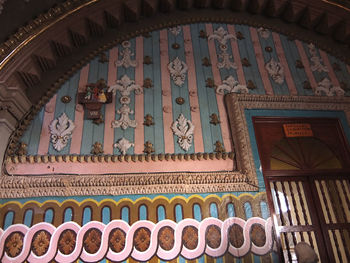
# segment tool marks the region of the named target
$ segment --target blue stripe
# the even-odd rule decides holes
[[[73,212],[71,208],[67,208],[65,211],[64,216],[64,222],[72,221],[73,217]]]
[[[30,209],[25,212],[24,220],[23,224],[29,227],[31,227],[33,220],[33,210]]]
[[[141,205],[139,208],[139,220],[147,220],[148,217],[147,212],[147,207],[145,205]]]
[[[162,95],[161,90],[162,92],[160,65],[160,60],[159,31],[157,31],[152,33],[152,47],[153,73],[154,107],[154,123],[155,121],[154,130],[154,138],[153,142],[154,148],[156,153],[165,153],[164,131],[163,124],[163,113],[162,109],[163,105],[162,100]]]
[[[182,205],[178,204],[175,207],[175,218],[176,222],[180,222],[183,218],[183,216]]]
[[[134,144],[134,128],[129,127],[125,130],[121,128],[115,128],[114,135],[114,141],[118,141],[123,138],[128,140]],[[125,68],[121,66],[117,68],[117,79],[120,80],[124,75],[128,76],[130,80],[135,81],[135,70],[133,67]],[[117,90],[116,97],[116,115],[115,119],[118,120],[120,119],[120,114],[117,113],[118,109],[120,109],[122,105],[120,102],[121,93]],[[135,112],[135,95],[133,90],[129,96],[131,101],[129,105],[130,109]],[[130,48],[134,54],[131,58],[133,61],[135,58],[135,47],[136,43],[135,39],[130,40],[131,46]],[[130,147],[126,153],[130,155],[134,154],[134,147]],[[119,52],[125,49],[120,45],[118,47],[119,53],[118,60],[122,59],[122,57]],[[129,114],[130,119],[135,120],[135,114]],[[120,154],[119,150],[115,148],[114,150],[114,154]],[[141,94],[136,96],[142,96]],[[143,125],[140,123],[137,125]],[[138,63],[143,63],[139,61]]]
[[[270,30],[270,36],[266,39],[261,37],[259,33],[258,34],[259,39],[264,59],[264,64],[266,65],[272,58],[277,62],[279,62],[278,56],[276,52],[276,48],[273,40],[272,33]],[[284,82],[281,84],[276,83],[271,77],[269,74],[269,79],[273,88],[275,96],[276,95],[289,95],[289,90],[284,76]],[[273,52],[269,52],[265,51],[266,46],[267,47],[271,47]]]
[[[121,219],[126,222],[129,223],[129,208],[127,207],[123,207],[121,211]]]
[[[232,76],[237,80],[237,72],[235,69],[231,68],[227,69],[226,67],[219,69],[221,77],[221,80],[223,80],[227,78],[227,77],[231,75]],[[229,39],[226,44],[227,49],[226,52],[231,56],[230,59],[231,62],[235,62],[237,65],[237,61],[234,61],[233,52],[232,54],[231,40]],[[217,57],[218,57],[218,62],[222,62],[222,61],[219,57],[222,53],[222,52],[219,46],[220,46],[219,41],[218,41],[214,39],[208,41],[214,41],[216,50]],[[213,32],[219,28],[221,27],[228,33],[227,25],[225,24],[213,24]],[[218,66],[216,65],[212,65],[216,67]]]
[[[180,114],[183,114],[186,119],[191,120],[191,115],[189,102],[188,81],[188,72],[186,72],[186,77],[182,86],[176,86],[172,78],[170,78],[171,91],[172,97],[172,101],[173,121],[177,120]],[[186,59],[184,53],[184,46],[183,31],[181,27],[181,31],[176,37],[168,30],[168,42],[169,64],[177,57],[186,64]],[[194,143],[187,152],[181,148],[177,142],[178,137],[174,135],[174,146],[175,153],[194,153]],[[180,105],[176,103],[176,98],[181,97],[185,100],[184,104]],[[175,49],[171,46],[176,43],[180,45],[179,49]]]
[[[250,94],[266,94],[264,87],[259,69],[256,58],[253,44],[250,33],[249,27],[244,25],[235,25],[235,31],[243,33],[244,39],[240,40],[237,40],[239,50],[241,59],[247,58],[251,65],[250,67],[243,67],[244,74],[246,81],[250,80],[256,85],[256,89],[252,90],[248,90]]]
[[[85,207],[83,211],[83,225],[84,225],[91,221],[92,220],[92,216],[91,209],[90,207]]]
[[[295,43],[295,41],[288,40],[288,38],[287,37],[283,35],[279,35],[280,37],[285,56],[292,76],[292,80],[294,83],[298,92],[298,95],[302,96],[309,95],[313,95],[313,93],[312,89],[308,90],[303,88],[303,85],[304,81],[309,81],[309,80],[306,73],[304,68],[297,68],[296,65],[296,60],[300,60],[301,62],[301,57],[298,51],[298,49]]]
[[[111,212],[109,207],[105,206],[102,210],[102,221],[104,224],[108,224],[111,220]]]
[[[191,25],[191,35],[193,47],[194,57],[196,69],[197,83],[197,87],[199,104],[201,119],[203,142],[204,148],[204,152],[214,152],[214,144],[217,140],[221,142],[223,141],[222,136],[221,129],[220,125],[214,125],[210,124],[210,114],[216,114],[220,119],[217,103],[215,89],[206,87],[206,79],[210,78],[213,79],[212,67],[208,67],[202,66],[202,58],[206,57],[210,58],[208,47],[208,40],[203,38],[199,39],[198,37],[200,30],[205,30],[205,24]]]
[[[193,218],[197,220],[197,221],[201,221],[202,219],[202,215],[201,208],[198,204],[194,204],[193,207]]]
[[[316,80],[316,82],[320,82],[321,81],[325,78],[327,78],[329,79],[328,73],[323,71],[322,72],[318,72],[317,70],[312,72]],[[304,48],[305,52],[307,55],[308,59],[310,63],[310,68],[312,64],[312,62],[310,61],[311,55],[311,53],[310,55],[308,44],[304,42],[302,42],[302,44]],[[321,58],[319,52],[318,48],[316,47],[315,47],[316,49],[317,55],[320,59]],[[323,65],[325,65],[323,60],[321,63]]]
[[[231,203],[227,205],[227,211],[228,217],[235,217],[235,209],[233,204]]]
[[[14,212],[13,211],[9,211],[6,215],[4,220],[3,227],[2,226],[3,230],[5,230],[10,226],[13,224],[14,214]]]
[[[30,135],[27,149],[27,154],[30,155],[35,155],[37,154],[39,145],[41,132],[42,128],[43,119],[44,115],[44,106],[32,122],[32,126],[30,130]],[[29,133],[28,135],[25,137],[29,136]]]
[[[211,205],[210,203],[210,213],[211,217],[218,218],[218,211],[216,203],[212,203]]]
[[[53,221],[54,212],[53,209],[47,209],[45,212],[45,214],[44,221],[50,223],[54,222]]]
[[[166,218],[166,214],[164,206],[159,206],[157,209],[157,213],[158,221],[165,220]]]
[[[337,59],[331,55],[327,54],[331,65],[332,65],[335,63],[337,63],[340,67],[341,70],[339,71],[334,70],[335,75],[336,75],[339,82],[343,82],[342,81],[347,85],[348,90],[344,90],[345,92],[345,96],[349,96],[350,92],[350,74],[347,69],[345,63]]]
[[[262,218],[267,219],[270,215],[268,206],[266,202],[262,201],[261,200],[260,205]]]

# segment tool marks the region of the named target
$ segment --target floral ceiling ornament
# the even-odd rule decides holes
[[[218,56],[218,61],[217,66],[218,68],[222,68],[231,69],[229,68],[237,69],[237,66],[235,62],[231,61],[232,57],[232,55],[228,54],[227,50],[227,48],[228,50],[227,41],[231,39],[237,40],[236,36],[233,35],[228,33],[223,27],[219,27],[219,28],[215,30],[213,34],[208,37],[208,40],[216,39],[219,43],[219,48],[221,52]]]
[[[283,67],[280,62],[275,61],[274,58],[271,58],[271,60],[265,64],[265,67],[273,81],[279,84],[283,84],[284,80],[284,71]]]
[[[188,151],[192,144],[194,131],[195,127],[193,123],[189,120],[185,118],[183,114],[180,114],[177,120],[172,124],[171,128],[173,132],[178,138],[177,142],[183,150]]]
[[[123,137],[123,138],[119,140],[119,141],[114,144],[114,148],[115,148],[119,149],[122,155],[125,155],[129,148],[134,147],[134,143],[131,143],[130,141]]]
[[[263,39],[268,39],[270,35],[270,31],[269,30],[262,27],[261,27],[256,31],[259,33],[260,37],[265,38]]]
[[[223,84],[219,85],[216,89],[216,93],[223,95],[226,89],[229,93],[239,93],[237,92],[244,93],[249,93],[249,91],[246,85],[242,85],[238,83],[233,76],[228,76],[223,82]]]
[[[169,28],[169,31],[175,36],[179,35],[181,31],[181,26],[177,26],[175,27]]]
[[[62,113],[62,115],[56,119],[55,119],[51,122],[49,126],[51,137],[51,141],[55,150],[60,151],[67,145],[69,139],[70,139],[75,126],[72,120],[69,119],[65,113]]]
[[[320,96],[321,96],[323,92],[326,96],[344,96],[345,92],[340,86],[334,86],[328,78],[324,78],[321,82],[318,83],[318,87],[317,85],[315,92],[315,95]]]
[[[124,68],[135,67],[137,66],[137,62],[136,60],[132,60],[131,57],[135,55],[134,54],[131,50],[131,45],[130,41],[126,41],[122,42],[122,47],[125,48],[121,51],[120,52],[121,57],[122,55],[122,59],[121,60],[117,60],[115,63],[116,66],[123,66]]]
[[[108,90],[109,92],[113,92],[114,95],[118,91],[121,93],[120,102],[122,105],[117,111],[118,114],[120,114],[120,119],[112,121],[112,127],[117,128],[121,127],[124,130],[130,127],[136,128],[137,124],[136,120],[131,120],[129,116],[130,114],[134,114],[134,111],[130,109],[129,105],[131,101],[130,97],[129,97],[132,91],[135,91],[135,94],[142,94],[142,87],[134,83],[136,82],[132,80],[125,74],[121,79],[116,81],[116,84],[111,86]]]
[[[327,67],[328,66],[323,65],[323,61],[321,57],[319,57],[317,52],[316,48],[313,43],[308,44],[309,52],[311,56],[310,60],[312,64],[311,65],[311,69],[312,71],[323,72],[327,72],[329,71]]]
[[[171,75],[172,79],[177,86],[181,87],[184,83],[186,76],[187,70],[188,72],[188,67],[185,62],[181,61],[177,56],[173,61],[168,64],[168,68]]]

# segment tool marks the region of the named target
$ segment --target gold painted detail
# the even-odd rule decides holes
[[[210,115],[210,123],[216,126],[216,125],[221,123],[221,122],[218,116],[216,116],[218,115],[214,113]]]
[[[91,154],[96,155],[98,155],[103,154],[104,150],[103,152],[103,147],[101,143],[99,142],[95,142],[92,147]]]
[[[152,115],[148,114],[145,114],[147,115],[143,118],[145,119],[143,124],[146,126],[151,126],[155,124],[153,120],[153,119]]]
[[[121,212],[124,207],[128,208],[130,217],[130,225],[138,221],[139,207],[143,205],[147,208],[147,219],[155,223],[157,222],[158,207],[163,206],[166,211],[166,219],[176,221],[175,208],[179,204],[182,208],[184,218],[194,218],[193,207],[195,204],[199,205],[202,212],[203,219],[209,217],[210,208],[212,204],[216,205],[219,219],[225,219],[230,216],[227,208],[229,204],[233,205],[236,218],[248,219],[244,209],[244,204],[249,203],[252,209],[252,213],[254,217],[262,217],[261,204],[263,202],[267,204],[266,192],[260,192],[255,195],[247,194],[236,195],[231,193],[221,196],[214,194],[204,197],[197,195],[192,195],[186,198],[180,196],[176,196],[170,199],[165,196],[160,195],[152,199],[146,197],[142,197],[135,200],[124,198],[117,200],[110,198],[103,199],[98,201],[87,198],[79,202],[75,200],[70,199],[60,202],[54,200],[50,200],[43,202],[39,202],[32,200],[28,201],[23,204],[11,201],[0,205],[0,225],[4,225],[5,215],[10,211],[14,211],[14,223],[23,223],[25,211],[31,210],[36,211],[32,224],[36,224],[43,221],[45,213],[48,209],[52,209],[54,216],[52,224],[58,227],[64,220],[64,215],[67,208],[71,208],[74,216],[71,219],[80,225],[83,220],[84,208],[89,207],[93,216],[93,220],[102,221],[102,214],[101,212],[104,207],[109,207],[112,219],[121,219]]]

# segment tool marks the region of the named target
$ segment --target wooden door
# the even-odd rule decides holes
[[[350,212],[349,149],[338,119],[299,118],[253,117],[253,121],[270,209],[273,216],[280,253],[280,259],[289,262],[296,262],[294,247],[299,241],[304,241],[310,244],[319,256],[321,262],[350,262]]]

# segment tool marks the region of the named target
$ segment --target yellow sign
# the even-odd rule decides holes
[[[291,124],[283,124],[283,126],[286,137],[309,137],[313,136],[313,131],[312,133],[311,125],[306,123],[295,123]]]

